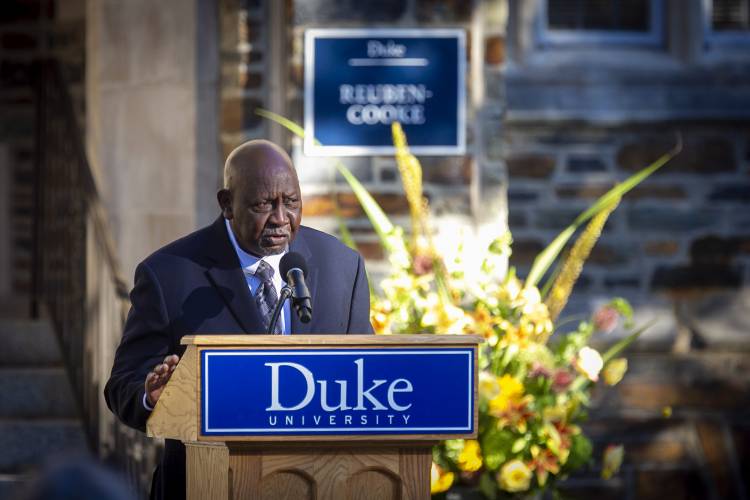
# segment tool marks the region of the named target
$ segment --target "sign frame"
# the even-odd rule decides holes
[[[198,359],[202,383],[198,390],[199,421],[198,430],[201,439],[215,439],[221,436],[231,436],[243,438],[320,438],[329,437],[382,439],[409,436],[413,439],[422,439],[427,436],[446,435],[476,434],[477,429],[476,412],[476,348],[461,346],[442,347],[430,346],[399,347],[382,349],[362,348],[341,348],[332,346],[331,348],[306,350],[300,349],[272,348],[235,349],[207,348],[201,349]],[[290,429],[278,428],[255,428],[251,429],[235,428],[210,428],[209,423],[209,360],[211,356],[257,356],[265,359],[288,356],[340,356],[369,356],[426,355],[431,356],[450,355],[467,356],[467,370],[468,394],[466,427],[395,428],[391,427],[381,427],[369,429],[336,427],[319,429],[308,427]]]
[[[371,156],[396,154],[393,146],[376,146],[358,145],[354,146],[322,145],[316,141],[314,113],[315,80],[314,76],[315,60],[315,40],[323,38],[456,38],[458,46],[456,67],[457,71],[457,90],[456,115],[457,139],[455,145],[426,146],[410,145],[410,151],[415,154],[441,156],[460,156],[466,154],[466,35],[464,28],[441,28],[431,29],[413,28],[329,29],[309,29],[304,32],[304,125],[305,130],[304,145],[304,154],[308,156]]]

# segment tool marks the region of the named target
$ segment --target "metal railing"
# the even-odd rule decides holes
[[[91,448],[104,460],[126,470],[131,481],[141,493],[148,491],[157,453],[157,444],[140,433],[121,424],[107,408],[102,393],[112,365],[115,350],[119,342],[128,307],[127,288],[121,276],[105,213],[85,152],[71,97],[64,81],[59,63],[53,59],[37,63],[37,121],[37,160],[35,170],[35,193],[32,312],[36,316],[47,314],[57,335]]]

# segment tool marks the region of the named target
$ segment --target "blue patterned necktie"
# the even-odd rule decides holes
[[[261,285],[256,291],[255,296],[255,300],[262,317],[265,331],[267,331],[273,314],[274,309],[278,301],[278,296],[273,281],[274,269],[266,262],[261,260],[255,272],[255,276],[261,281]],[[280,322],[277,321],[273,334],[282,334]]]

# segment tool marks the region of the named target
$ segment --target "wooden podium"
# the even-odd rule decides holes
[[[477,348],[482,338],[472,335],[423,335],[368,335],[209,335],[187,336],[181,340],[188,347],[147,423],[148,436],[182,440],[187,454],[186,475],[187,499],[394,499],[413,500],[430,498],[431,447],[441,439],[477,437]],[[300,417],[293,410],[312,398],[311,394],[325,400],[339,397],[340,409]],[[337,379],[347,370],[332,366],[340,362],[358,376],[348,386],[343,380],[317,380],[312,368],[302,366],[308,359],[333,372]],[[267,354],[280,361],[249,365],[247,374],[272,372],[277,388],[270,407],[268,391],[258,377],[239,375],[246,365]],[[282,375],[288,380],[294,380],[306,395],[293,406],[283,392]],[[458,424],[418,424],[406,428],[408,422],[448,419],[455,406]],[[245,419],[263,422],[263,429],[230,426]],[[370,390],[364,391],[367,369],[383,378],[370,380]],[[256,401],[260,409],[243,410]],[[288,411],[272,413],[273,405]],[[280,428],[285,421],[293,427]],[[457,404],[451,403],[454,391]]]

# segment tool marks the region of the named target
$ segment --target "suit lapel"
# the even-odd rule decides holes
[[[306,278],[306,283],[311,296],[311,302],[313,306],[313,318],[309,324],[302,323],[290,303],[291,313],[291,321],[292,325],[291,334],[307,334],[311,331],[311,326],[315,321],[316,286],[317,282],[318,270],[314,265],[311,252],[305,241],[301,228],[290,246],[290,251],[298,253],[303,256],[307,264],[308,270]]]
[[[214,236],[208,257],[210,258],[213,264],[206,269],[207,277],[224,301],[241,328],[247,333],[264,333],[262,321],[256,305],[250,293],[246,280],[242,271],[236,254],[227,234],[224,219],[220,216],[213,224]]]

